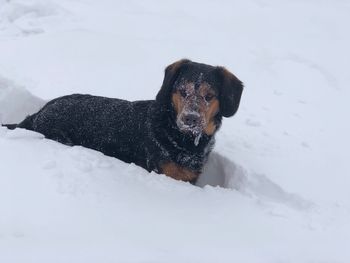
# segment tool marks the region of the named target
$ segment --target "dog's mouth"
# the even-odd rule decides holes
[[[197,146],[203,133],[204,129],[206,125],[205,118],[202,117],[199,113],[195,112],[189,112],[191,113],[186,112],[181,114],[177,117],[176,123],[180,131],[190,135],[194,140],[194,144]]]

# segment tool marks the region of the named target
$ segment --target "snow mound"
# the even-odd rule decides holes
[[[333,226],[328,226],[311,209],[305,209],[302,199],[285,192],[277,185],[266,178],[259,179],[250,175],[233,162],[217,153],[212,153],[201,184],[221,184],[229,189],[209,186],[195,187],[190,184],[174,180],[165,176],[147,172],[139,167],[82,147],[70,147],[46,139],[34,132],[20,129],[12,131],[0,127],[0,147],[12,151],[0,151],[1,169],[0,183],[3,187],[0,196],[0,245],[5,249],[0,258],[3,262],[22,262],[29,257],[35,262],[45,262],[49,259],[58,258],[52,262],[74,261],[83,262],[92,258],[92,262],[98,262],[102,259],[117,259],[121,262],[125,262],[132,257],[132,262],[182,262],[187,260],[191,262],[224,262],[232,252],[232,246],[240,246],[242,250],[235,250],[235,257],[248,259],[248,262],[260,262],[259,255],[264,254],[266,260],[261,262],[272,262],[276,255],[276,245],[279,241],[278,258],[301,259],[298,255],[293,255],[299,248],[294,248],[296,240],[301,240],[305,244],[312,242],[322,233],[326,233],[308,254],[317,259],[319,251],[324,251],[321,258],[330,258],[335,251],[327,252],[326,246],[329,235],[333,234]],[[256,245],[256,253],[249,253],[252,242]],[[203,248],[207,259],[203,260]],[[346,219],[348,214],[340,214]]]
[[[56,4],[50,1],[36,0],[13,0],[9,1],[5,0],[0,0],[0,35],[11,36],[24,36],[43,33],[58,27],[61,23],[62,17],[68,17],[68,11]]]
[[[0,76],[0,123],[4,124],[7,123],[17,123],[21,121],[28,115],[38,111],[45,103],[45,101],[33,95],[27,90],[22,86],[16,84],[12,81],[7,79]]]
[[[252,0],[248,1],[183,1],[41,0],[0,0],[0,122],[17,122],[40,108],[46,99],[74,93],[86,93],[131,100],[152,99],[160,86],[165,65],[184,57],[209,64],[225,66],[243,80],[246,86],[240,109],[234,118],[226,119],[218,134],[215,148],[196,186],[143,170],[139,167],[82,147],[69,147],[46,139],[40,134],[20,129],[12,131],[0,126],[0,262],[51,262],[249,262],[350,262],[350,187],[348,158],[350,122],[345,120],[349,109],[349,52],[350,38],[348,32],[350,6],[348,1],[317,1],[313,0],[283,1]]]
[[[302,198],[295,194],[288,193],[280,186],[272,181],[266,176],[264,174],[250,173],[238,164],[216,152],[212,152],[202,174],[197,183],[198,186],[204,187],[205,185],[218,186],[225,188],[236,190],[245,195],[270,202],[276,202],[287,206],[294,209],[308,209],[314,207],[313,203]]]

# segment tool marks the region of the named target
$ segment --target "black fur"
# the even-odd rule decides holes
[[[91,148],[129,163],[134,163],[150,171],[161,172],[161,165],[168,162],[173,162],[180,166],[197,173],[201,172],[204,164],[214,144],[214,135],[203,135],[196,147],[193,135],[181,132],[176,124],[176,114],[171,102],[171,96],[174,84],[179,77],[192,79],[200,73],[219,91],[220,110],[215,119],[218,127],[220,127],[222,116],[227,117],[232,116],[237,110],[243,87],[241,82],[232,75],[226,77],[227,71],[222,68],[197,63],[186,60],[182,60],[167,67],[165,73],[163,84],[155,100],[129,102],[125,100],[87,95],[75,94],[62,97],[50,101],[38,112],[28,117],[17,125],[6,125],[10,129],[15,127],[29,129],[43,134],[48,138],[69,145],[80,145]]]
[[[230,117],[234,115],[237,111],[239,107],[241,97],[243,89],[243,85],[241,81],[236,77],[232,74],[228,72],[225,68],[221,67],[217,67],[216,70],[218,71],[219,79],[219,84],[221,88],[220,93],[220,110],[223,117]]]

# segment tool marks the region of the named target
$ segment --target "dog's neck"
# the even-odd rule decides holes
[[[172,109],[163,104],[155,103],[152,107],[152,111],[156,111],[158,114],[150,114],[155,118],[151,123],[153,124],[152,129],[154,133],[154,139],[158,142],[162,142],[161,147],[162,156],[159,157],[160,159],[165,158],[161,161],[175,162],[182,167],[186,167],[192,171],[199,173],[201,173],[204,165],[214,145],[215,141],[214,134],[212,135],[203,134],[197,143],[195,142],[196,136],[182,132],[178,127],[175,120],[176,117]]]

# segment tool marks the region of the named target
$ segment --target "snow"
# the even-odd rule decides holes
[[[0,0],[0,122],[16,122],[36,111],[49,99],[72,93],[88,93],[131,100],[153,99],[160,87],[165,66],[183,57],[209,64],[225,66],[245,83],[240,109],[234,117],[225,120],[216,138],[216,145],[197,187],[153,173],[149,174],[141,168],[81,147],[69,147],[46,139],[40,134],[24,130],[11,131],[0,127],[0,262],[265,262],[350,262],[350,187],[348,157],[350,126],[347,115],[349,111],[349,85],[350,37],[348,32],[350,4],[346,1],[278,0],[219,1],[174,1],[118,2],[110,0]]]
[[[45,103],[45,101],[33,95],[29,92],[24,87],[16,85],[16,84],[9,80],[0,76],[0,102],[1,100],[0,109],[0,123],[17,123],[21,121],[28,115],[37,112]]]

